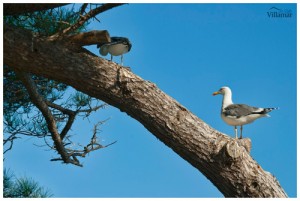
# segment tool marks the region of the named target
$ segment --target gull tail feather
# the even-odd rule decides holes
[[[273,110],[278,110],[280,108],[278,107],[274,108],[264,108],[264,111],[267,113],[271,112]]]
[[[268,114],[266,114],[274,110],[278,110],[280,108],[278,107],[274,108],[264,108],[264,110],[263,111],[267,118],[268,117],[272,117]]]
[[[251,113],[254,114],[258,114],[262,115],[266,117],[270,117],[271,116],[266,113],[268,113],[272,111],[272,110],[276,110],[280,108],[277,107],[275,108],[261,108],[261,110],[256,112]]]

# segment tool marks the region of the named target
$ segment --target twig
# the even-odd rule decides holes
[[[4,154],[10,150],[12,149],[14,140],[18,138],[19,137],[17,137],[13,135],[10,136],[6,139],[4,141],[3,145],[4,145],[8,142],[10,142],[10,146],[2,153]]]
[[[107,106],[107,104],[103,104],[92,108],[91,106],[90,109],[87,109],[77,110],[78,113],[88,113],[88,114],[94,111],[96,111],[101,108],[103,108]]]
[[[84,14],[86,9],[88,5],[88,3],[84,3],[81,7],[80,11],[80,15],[83,15]]]

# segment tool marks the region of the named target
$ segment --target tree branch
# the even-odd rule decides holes
[[[41,4],[33,3],[4,3],[4,16],[9,15],[19,15],[33,12],[46,10],[55,8],[63,6],[68,4],[56,3],[45,3]]]
[[[88,3],[84,3],[81,7],[80,11],[80,15],[83,15],[84,14],[86,9],[88,5]]]
[[[15,136],[17,135],[10,135],[9,137],[3,140],[3,147],[8,141],[10,144],[8,148],[4,150],[3,155],[7,152],[12,149],[14,140],[18,138],[18,137]]]
[[[64,114],[68,115],[68,118],[67,122],[65,126],[61,132],[60,137],[62,141],[67,134],[71,128],[74,122],[77,112],[75,111],[70,110],[62,107],[58,105],[46,100],[45,102],[48,106],[58,110],[62,112]]]
[[[29,74],[19,70],[15,70],[16,75],[22,82],[28,92],[30,98],[32,102],[41,112],[46,121],[48,129],[50,133],[55,146],[50,148],[57,150],[61,157],[60,159],[65,163],[71,163],[78,166],[82,166],[76,156],[85,157],[89,153],[93,151],[97,150],[101,148],[105,148],[107,146],[103,146],[97,142],[96,129],[97,126],[101,124],[98,123],[95,127],[93,135],[90,143],[82,150],[76,150],[65,147],[69,144],[64,144],[63,139],[65,138],[73,123],[77,114],[80,113],[87,113],[87,115],[92,112],[104,107],[104,105],[97,106],[95,107],[91,107],[88,109],[73,111],[51,102],[44,99],[39,93],[34,81]],[[57,129],[57,126],[55,118],[51,111],[49,110],[48,106],[53,108],[59,111],[64,114],[68,115],[68,119],[66,124],[60,135]],[[7,138],[3,143],[11,142],[10,146],[5,152],[11,149],[16,135],[14,134]],[[17,133],[21,134],[21,131],[17,131]],[[44,137],[45,135],[41,136]]]
[[[57,130],[56,122],[44,99],[41,97],[37,90],[33,80],[32,79],[29,74],[21,71],[15,70],[15,72],[17,76],[23,83],[29,94],[30,98],[35,106],[41,111],[47,123],[48,128],[54,142],[56,149],[61,156],[64,162],[67,163],[71,162],[68,155],[67,154],[63,145],[62,140]]]

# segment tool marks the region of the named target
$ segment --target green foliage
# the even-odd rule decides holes
[[[13,178],[13,174],[8,170],[4,169],[3,174],[3,197],[12,197],[12,192],[13,186],[14,184],[12,180]]]
[[[90,97],[82,93],[78,92],[76,92],[74,96],[72,98],[73,102],[75,103],[76,107],[83,107],[89,105],[91,100],[90,101]]]
[[[52,197],[53,195],[47,190],[40,186],[38,182],[35,181],[31,178],[24,177],[19,179],[14,176],[9,170],[4,169],[3,174],[3,197],[6,198],[43,198]]]
[[[80,16],[79,11],[75,11],[74,6],[68,9],[59,7],[55,9],[51,9],[49,10],[30,13],[24,15],[14,16],[5,16],[4,21],[9,24],[10,24],[30,30],[42,36],[49,36],[61,31],[67,28],[78,20]],[[85,24],[75,31],[75,33],[82,31],[88,24]]]
[[[31,101],[27,92],[21,81],[19,81],[15,74],[9,67],[4,65],[4,75],[3,79],[4,89],[4,108],[5,110],[4,115],[11,116],[17,112],[20,114],[27,113],[31,112],[32,105]],[[33,75],[32,78],[34,80],[39,92],[42,96],[50,101],[54,101],[60,99],[63,95],[68,86],[62,83],[51,80],[44,78],[38,77]]]

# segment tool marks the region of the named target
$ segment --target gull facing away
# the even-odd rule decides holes
[[[109,53],[111,56],[111,60],[112,62],[113,56],[120,56],[121,54],[121,65],[123,65],[123,55],[131,50],[132,45],[127,37],[111,37],[111,42],[105,43],[101,43],[97,45],[98,46],[96,47],[101,49],[99,51],[102,56],[106,56]]]
[[[213,95],[217,95],[219,94],[223,95],[223,99],[222,103],[221,114],[222,119],[229,125],[230,125],[234,126],[236,139],[237,137],[237,126],[240,126],[240,139],[242,139],[242,135],[243,125],[251,123],[255,120],[262,117],[270,117],[267,113],[271,112],[273,110],[278,109],[280,108],[262,108],[254,107],[243,104],[233,104],[232,99],[232,93],[230,88],[228,87],[223,87],[218,91],[214,92]]]

